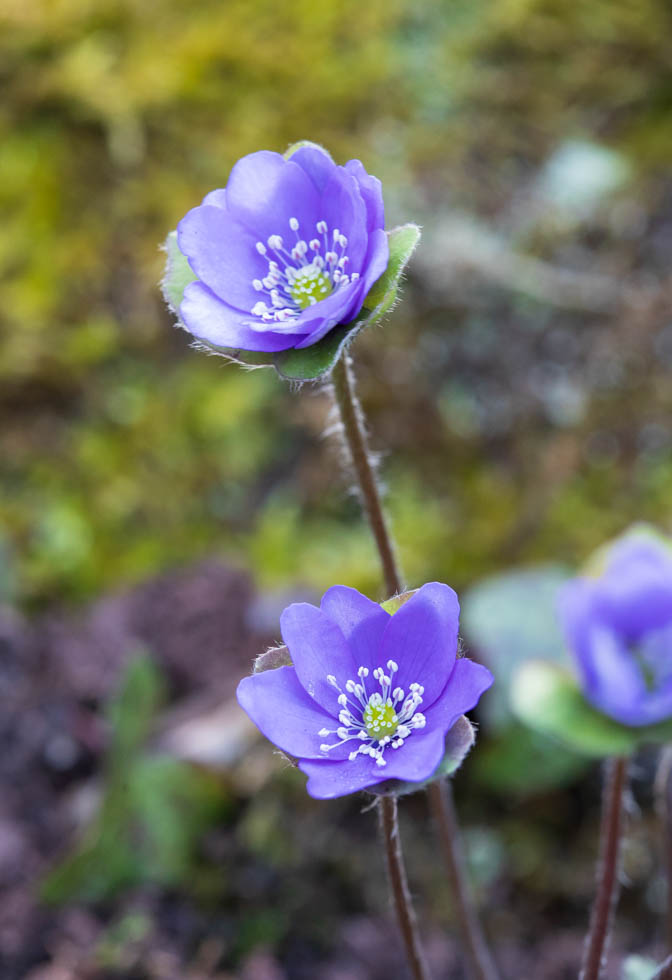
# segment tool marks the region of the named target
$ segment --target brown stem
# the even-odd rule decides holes
[[[335,366],[332,373],[333,392],[343,428],[345,442],[350,455],[357,479],[364,508],[367,514],[381,561],[387,597],[400,593],[403,588],[401,575],[381,501],[367,440],[363,414],[355,392],[351,358],[345,352]]]
[[[414,980],[430,980],[430,973],[422,950],[417,923],[412,904],[402,853],[399,832],[396,797],[381,797],[379,801],[380,822],[387,862],[389,880],[399,927],[403,937],[409,964]]]
[[[447,872],[455,903],[455,911],[459,925],[459,929],[473,980],[497,980],[498,974],[490,953],[476,913],[469,885],[462,842],[450,782],[445,780],[432,783],[428,788],[429,799],[443,852]]]
[[[597,873],[598,887],[592,910],[590,923],[579,980],[599,980],[605,965],[609,934],[618,895],[618,877],[623,819],[623,800],[628,760],[624,758],[609,759],[606,765],[600,834],[600,854]]]
[[[368,447],[363,413],[355,392],[351,359],[345,354],[334,367],[332,375],[333,394],[343,428],[344,439],[357,477],[361,497],[374,535],[382,566],[388,596],[401,592],[403,587],[402,579],[384,512]],[[480,928],[461,862],[459,833],[454,809],[444,807],[444,799],[439,784],[431,784],[428,791],[446,856],[447,869],[460,919],[463,937],[473,972],[474,980],[496,980],[497,975]],[[381,812],[383,816],[390,801],[383,799]]]
[[[656,798],[656,806],[660,822],[667,893],[666,900],[666,938],[668,950],[672,949],[672,747],[665,748],[661,755],[656,776],[655,792]]]

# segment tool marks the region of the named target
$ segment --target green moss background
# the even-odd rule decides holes
[[[84,600],[206,554],[233,555],[268,586],[299,580],[321,588],[339,579],[376,592],[377,564],[353,499],[344,499],[337,458],[320,437],[326,418],[325,398],[311,392],[292,393],[269,371],[245,372],[189,350],[187,336],[174,330],[157,291],[165,233],[212,187],[224,184],[231,165],[244,153],[308,138],[325,144],[340,161],[356,155],[384,181],[390,223],[418,219],[431,234],[437,210],[465,209],[517,234],[520,246],[550,260],[577,264],[570,247],[577,236],[617,274],[647,267],[644,243],[664,203],[671,138],[670,12],[664,0],[570,3],[553,0],[444,0],[440,3],[383,0],[280,4],[266,0],[190,3],[171,0],[6,2],[0,11],[0,277],[0,531],[11,564],[14,595],[27,606]],[[573,561],[636,516],[667,521],[672,468],[667,447],[637,456],[635,425],[657,424],[670,407],[665,367],[653,388],[646,358],[628,366],[621,383],[594,398],[577,424],[555,424],[536,409],[516,411],[505,432],[478,416],[492,386],[517,399],[516,372],[500,379],[497,353],[515,331],[546,337],[560,320],[576,333],[605,331],[605,321],[556,312],[500,287],[485,286],[466,299],[435,298],[425,278],[411,271],[404,302],[387,323],[358,341],[359,375],[376,445],[391,453],[382,466],[409,579],[443,577],[460,584],[509,561],[555,556]],[[521,234],[517,193],[557,147],[578,136],[621,151],[633,172],[626,203],[637,202],[640,237],[614,233],[604,212],[577,230],[539,224]],[[619,448],[607,459],[581,457],[594,432],[614,434]],[[543,354],[532,339],[518,368],[523,377]]]

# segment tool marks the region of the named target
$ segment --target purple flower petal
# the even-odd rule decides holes
[[[384,771],[388,779],[392,778],[413,782],[421,782],[427,780],[438,767],[443,757],[445,749],[445,733],[439,729],[416,732],[397,750],[388,751],[385,757],[387,761]]]
[[[602,615],[617,628],[634,638],[644,630],[661,627],[672,620],[672,556],[657,543],[635,537],[624,541],[615,546],[610,556],[606,571],[596,588],[596,604]]]
[[[361,308],[364,296],[364,285],[360,282],[356,282],[343,287],[318,304],[304,311],[295,322],[301,331],[305,331],[305,335],[296,346],[300,348],[309,346],[317,342],[338,324],[349,322],[352,318],[351,314],[353,307]]]
[[[272,352],[282,350],[295,346],[302,336],[253,331],[246,323],[250,318],[229,307],[201,282],[197,280],[186,287],[180,310],[180,317],[189,331],[197,338],[215,346],[242,350]]]
[[[355,760],[342,762],[299,760],[299,769],[309,777],[306,788],[309,795],[316,799],[331,799],[350,794],[384,781],[389,778],[385,771],[377,767],[369,757],[359,756]]]
[[[366,223],[366,209],[356,180],[341,168],[337,168],[325,187],[320,203],[320,217],[327,222],[329,229],[338,230],[347,237],[347,254],[349,259],[348,272],[361,272],[368,244],[368,233]]]
[[[177,243],[198,280],[212,295],[194,290],[185,298],[183,324],[200,338],[218,346],[270,352],[314,345],[337,326],[351,323],[358,316],[368,291],[386,270],[390,249],[383,229],[384,215],[380,182],[366,173],[360,161],[350,161],[347,167],[340,167],[317,145],[305,145],[287,159],[277,153],[262,151],[244,157],[233,166],[226,188],[214,190],[179,222]],[[203,317],[212,306],[216,323],[209,325]],[[223,308],[212,302],[213,297],[223,303]],[[258,339],[257,334],[268,336],[268,341]]]
[[[323,596],[320,607],[324,614],[339,627],[349,646],[354,662],[359,666],[370,666],[375,660],[374,667],[381,663],[378,654],[384,632],[390,620],[390,615],[379,605],[352,588],[341,585],[337,585],[330,588]]]
[[[325,757],[319,746],[326,740],[318,733],[325,728],[334,729],[334,718],[321,710],[314,700],[308,696],[300,683],[293,667],[281,667],[244,678],[238,686],[237,693],[238,702],[264,735],[282,750],[295,757],[320,759]]]
[[[291,155],[291,160],[300,166],[310,177],[317,191],[321,195],[325,187],[335,171],[337,166],[326,151],[313,145],[301,147]]]
[[[367,173],[362,163],[358,159],[347,161],[344,169],[354,177],[357,181],[367,209],[369,233],[375,229],[383,229],[385,225],[384,207],[381,180]]]
[[[437,700],[425,712],[428,730],[437,726],[444,734],[451,729],[459,717],[475,707],[483,693],[490,688],[494,681],[492,673],[484,666],[465,658],[461,658],[456,661],[448,682],[444,690]]]
[[[307,603],[295,603],[283,611],[280,622],[282,637],[289,650],[299,680],[308,694],[334,717],[338,714],[338,689],[326,679],[332,675],[342,690],[349,679],[357,679],[357,667],[350,649],[339,627],[318,608]]]
[[[267,264],[255,248],[257,236],[237,222],[228,211],[221,208],[203,205],[191,210],[178,224],[178,245],[195,273],[219,298],[248,316],[260,298],[253,285],[254,280],[266,276]]]
[[[394,683],[407,691],[412,683],[419,683],[424,686],[423,711],[436,700],[442,692],[451,673],[456,660],[459,613],[459,602],[453,589],[440,583],[428,583],[416,592],[391,618],[384,635],[381,647],[382,665],[391,659],[400,667]]]
[[[575,657],[580,681],[586,697],[597,708],[623,724],[637,726],[662,721],[672,715],[672,556],[663,543],[642,534],[630,533],[610,547],[604,571],[599,578],[578,578],[569,582],[559,594],[558,610],[569,645]]]
[[[366,271],[363,277],[364,298],[374,284],[383,274],[387,268],[389,261],[389,245],[388,238],[385,232],[381,230],[376,230],[369,237],[369,245],[366,262]]]
[[[312,181],[302,168],[291,160],[287,161],[279,154],[268,151],[260,151],[251,154],[238,161],[232,170],[227,185],[227,207],[232,216],[252,231],[258,239],[265,243],[270,235],[281,235],[290,249],[295,244],[297,237],[290,227],[290,218],[298,219],[300,236],[308,239],[315,234],[316,215],[319,209],[319,196]]]
[[[226,209],[226,193],[225,189],[215,189],[207,194],[203,200],[201,205],[208,206],[218,207],[222,209]]]

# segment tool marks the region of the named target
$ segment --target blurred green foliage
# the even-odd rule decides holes
[[[88,828],[78,850],[53,869],[42,884],[42,897],[48,902],[97,901],[111,897],[120,890],[141,882],[151,882],[167,886],[186,883],[196,858],[196,846],[203,832],[222,813],[223,799],[217,781],[185,763],[147,752],[145,743],[161,701],[161,678],[149,657],[140,656],[131,661],[122,680],[119,693],[109,706],[108,715],[111,730],[103,793],[97,818]]]
[[[297,578],[321,588],[338,579],[375,593],[379,576],[375,556],[354,503],[343,501],[336,462],[321,480],[325,453],[316,453],[323,416],[316,400],[296,397],[268,371],[248,373],[187,350],[188,337],[172,329],[157,288],[164,261],[157,244],[204,192],[224,183],[231,165],[241,154],[307,137],[327,145],[337,159],[359,156],[384,180],[391,223],[431,215],[434,204],[449,200],[480,210],[512,193],[512,176],[573,134],[586,132],[635,154],[639,174],[667,159],[670,128],[662,124],[672,93],[666,44],[671,13],[663,0],[569,3],[558,0],[383,0],[280,4],[268,0],[213,2],[114,0],[7,0],[0,11],[0,272],[3,300],[0,318],[0,527],[15,564],[16,595],[26,604],[79,600],[213,551],[239,556],[269,585]],[[523,458],[539,448],[525,436],[510,453],[508,468],[456,421],[473,410],[473,391],[454,376],[425,380],[428,395],[439,408],[432,447],[404,436],[404,427],[422,429],[428,422],[405,388],[383,387],[387,364],[376,356],[381,331],[370,331],[357,345],[370,382],[364,393],[380,443],[396,453],[386,469],[395,524],[409,581],[448,576],[459,585],[506,561],[518,514],[536,506],[537,472]],[[618,467],[586,466],[546,494],[543,519],[523,550],[527,558],[576,557],[642,513],[653,520],[667,512],[672,463],[657,456],[626,478]],[[446,346],[452,333],[467,337],[473,317],[443,313],[412,326],[413,290],[398,315],[384,327],[391,344],[413,363],[424,333]],[[616,417],[620,401],[604,411]]]

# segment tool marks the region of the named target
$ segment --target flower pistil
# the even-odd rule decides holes
[[[340,726],[334,731],[324,728],[319,731],[320,737],[337,734],[339,741],[331,744],[325,743],[319,747],[325,753],[352,740],[359,740],[361,744],[347,756],[353,762],[358,755],[368,755],[381,767],[386,765],[384,754],[387,747],[400,748],[415,729],[423,728],[426,723],[425,716],[416,710],[423,701],[424,687],[417,683],[410,684],[408,694],[400,687],[392,688],[392,678],[399,668],[395,661],[388,660],[386,665],[388,673],[381,667],[376,667],[372,674],[380,689],[369,694],[365,685],[370,669],[360,666],[357,672],[359,683],[349,678],[343,691],[333,675],[327,675],[327,681],[339,692],[337,700],[340,707],[338,718]]]
[[[314,228],[319,236],[307,241],[300,237],[299,220],[292,216],[289,220],[290,230],[295,233],[296,243],[288,248],[280,234],[269,235],[266,243],[258,240],[255,250],[268,260],[268,271],[264,279],[253,279],[253,289],[267,297],[255,304],[250,313],[259,319],[248,324],[253,330],[264,331],[272,321],[276,331],[292,332],[292,322],[306,309],[325,299],[335,290],[358,280],[359,273],[347,274],[349,259],[346,253],[348,238],[335,227],[330,236],[327,221],[319,220]],[[277,325],[283,323],[288,324],[280,329]]]

